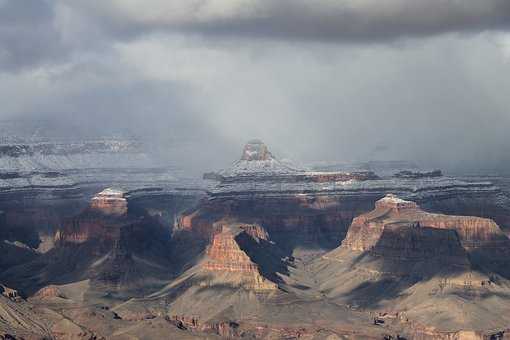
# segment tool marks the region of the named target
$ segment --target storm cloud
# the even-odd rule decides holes
[[[384,1],[372,0],[344,0],[340,1],[322,0],[313,1],[299,0],[218,0],[204,1],[200,0],[178,1],[151,0],[141,3],[136,1],[112,1],[91,0],[87,1],[68,1],[67,5],[71,6],[99,19],[98,21],[120,34],[127,35],[150,30],[170,30],[198,32],[207,36],[220,35],[313,40],[340,42],[348,41],[352,42],[377,41],[402,37],[425,36],[451,32],[475,32],[497,29],[507,29],[510,24],[510,3],[505,0],[466,0],[462,1],[448,0],[388,0]]]
[[[370,0],[318,1],[290,0],[271,1],[255,0],[168,1],[160,0],[0,0],[0,119],[45,119],[54,122],[55,129],[71,134],[84,133],[103,135],[119,130],[150,139],[162,146],[164,156],[171,160],[178,148],[181,158],[191,154],[200,170],[224,165],[238,156],[240,144],[251,138],[263,138],[279,156],[305,161],[331,160],[410,159],[428,167],[437,166],[453,169],[508,169],[510,162],[507,132],[510,128],[510,76],[510,2],[505,0],[464,1],[444,0]]]
[[[359,43],[389,41],[403,38],[424,37],[447,33],[475,33],[490,30],[507,30],[510,26],[510,2],[503,0],[460,0],[386,0],[345,0],[341,1],[321,0],[314,1],[298,0],[187,0],[149,0],[141,2],[134,0],[16,0],[1,0],[0,5],[0,66],[4,70],[48,61],[66,56],[75,49],[96,47],[104,48],[113,40],[128,40],[155,32],[200,34],[206,37],[253,38],[285,40],[323,41],[333,43]]]

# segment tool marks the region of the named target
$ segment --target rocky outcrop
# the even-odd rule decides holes
[[[349,253],[368,255],[372,258],[379,259],[384,262],[384,270],[395,273],[402,273],[402,269],[409,265],[402,262],[422,263],[423,270],[416,272],[414,267],[415,275],[421,275],[425,272],[448,268],[453,272],[466,272],[473,268],[483,268],[487,272],[498,274],[506,278],[510,277],[510,273],[508,269],[508,258],[510,254],[510,241],[493,220],[483,218],[467,216],[454,216],[425,212],[414,202],[403,200],[393,195],[389,195],[376,202],[376,207],[373,211],[356,217],[340,247],[325,256],[327,258],[343,258]],[[488,278],[481,278],[480,281],[492,280]],[[428,263],[427,268],[423,267],[423,263]],[[432,265],[434,261],[440,265]]]
[[[34,294],[34,297],[38,299],[42,299],[61,298],[66,298],[65,294],[64,294],[58,286],[54,285],[50,285],[42,288]]]
[[[425,212],[414,202],[404,200],[392,195],[388,195],[377,202],[375,210],[355,218],[345,239],[342,243],[342,247],[357,251],[371,251],[377,246],[381,246],[380,242],[385,232],[393,233],[397,230],[412,230],[406,232],[416,236],[420,235],[424,236],[426,232],[423,230],[437,229],[454,231],[464,249],[470,251],[481,249],[499,249],[503,251],[509,246],[510,242],[495,222],[489,219],[467,216],[452,216]],[[445,237],[452,238],[456,236],[451,233],[443,233]],[[437,243],[432,242],[429,247],[436,248]]]
[[[241,230],[242,230],[248,235],[254,239],[258,241],[260,240],[269,241],[269,236],[266,230],[259,225],[255,224],[246,224],[244,225],[240,225]]]
[[[277,285],[263,277],[257,264],[252,261],[246,252],[242,250],[236,238],[239,232],[246,233],[251,236],[258,235],[266,237],[265,233],[259,229],[251,227],[247,231],[235,231],[232,226],[221,224],[215,230],[211,243],[206,250],[206,257],[207,259],[203,265],[204,270],[216,273],[229,273],[229,277],[226,277],[227,281],[234,282],[244,288],[260,291],[277,289]]]
[[[280,161],[271,154],[262,142],[257,141],[246,145],[242,157],[230,168],[217,173],[220,182],[209,190],[209,198],[201,203],[197,209],[182,216],[179,225],[181,229],[194,232],[196,236],[208,240],[212,234],[212,224],[226,217],[241,221],[263,225],[276,243],[290,250],[299,246],[331,250],[338,246],[344,238],[354,218],[373,209],[374,203],[389,193],[394,193],[407,200],[411,200],[429,210],[453,215],[484,216],[494,217],[504,229],[510,215],[510,199],[490,182],[468,182],[445,176],[439,172],[418,174],[417,170],[395,178],[391,170],[386,177],[379,177],[377,173],[353,170],[345,171],[307,171]],[[463,246],[468,247],[473,237],[479,240],[480,231],[477,236],[465,234],[461,235]],[[467,218],[461,223],[471,223]],[[459,225],[458,230],[463,233]]]
[[[80,244],[92,239],[100,240],[102,242],[112,242],[119,239],[121,226],[132,223],[132,219],[128,215],[127,201],[122,191],[110,189],[107,189],[97,194],[91,199],[89,207],[84,210],[79,214],[69,219],[56,231],[54,239],[54,244],[73,243]]]
[[[106,199],[96,196],[92,201],[90,206],[77,215],[65,222],[55,233],[55,247],[49,251],[40,255],[32,262],[25,264],[34,270],[21,266],[12,268],[1,275],[7,279],[6,284],[16,280],[25,293],[30,295],[49,285],[89,280],[94,288],[98,289],[119,291],[143,287],[145,280],[154,280],[170,276],[173,270],[171,255],[171,230],[160,223],[158,219],[147,214],[142,210],[134,212],[126,211],[126,199],[115,194],[112,199],[107,190]],[[40,295],[52,294],[52,289],[39,291]],[[122,210],[116,209],[122,206]]]
[[[276,242],[279,246],[289,250],[297,246],[317,246],[324,249],[334,249],[344,237],[348,227],[354,217],[369,210],[371,206],[371,201],[327,196],[295,195],[291,197],[265,196],[260,197],[256,196],[242,199],[222,199],[204,200],[197,209],[182,216],[179,221],[180,230],[191,232],[195,238],[201,238],[207,241],[211,238],[214,223],[228,217],[255,225],[264,226],[272,241]]]
[[[370,171],[360,171],[348,172],[340,171],[334,172],[330,171],[326,172],[306,171],[295,166],[289,163],[284,163],[273,156],[266,145],[261,140],[254,140],[249,142],[244,146],[243,153],[240,160],[236,161],[231,168],[223,170],[217,173],[211,172],[204,174],[204,178],[208,179],[217,180],[224,184],[229,183],[230,186],[234,186],[243,187],[241,183],[264,182],[289,183],[312,183],[328,183],[337,182],[374,180],[379,178],[376,174]]]
[[[92,198],[91,205],[91,209],[96,210],[104,214],[109,215],[123,215],[127,213],[128,209],[127,199],[124,197],[125,193],[123,191],[114,189],[108,188],[99,193],[94,197]]]
[[[249,161],[267,161],[273,158],[273,157],[268,148],[264,143],[260,140],[255,139],[248,142],[244,147],[242,155],[240,160]]]
[[[1,284],[0,285],[0,294],[9,299],[16,302],[22,300],[22,298],[17,290],[7,287]]]

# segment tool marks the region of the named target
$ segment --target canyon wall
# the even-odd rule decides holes
[[[233,284],[246,289],[258,291],[273,290],[277,289],[277,285],[262,276],[259,266],[253,262],[246,252],[242,250],[236,238],[239,233],[245,233],[251,237],[254,235],[265,235],[264,231],[250,226],[247,231],[241,230],[233,231],[235,227],[224,224],[218,224],[215,228],[211,242],[206,251],[206,259],[203,265],[203,270],[223,275],[229,273],[225,283]]]

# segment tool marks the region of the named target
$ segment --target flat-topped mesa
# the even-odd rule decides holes
[[[273,159],[273,156],[266,145],[260,140],[255,139],[248,142],[244,147],[242,157],[241,155],[241,160],[250,161],[267,161]]]
[[[216,173],[205,173],[203,178],[217,180],[225,184],[229,183],[233,185],[240,184],[238,189],[242,189],[242,183],[265,182],[272,182],[294,184],[318,183],[374,180],[379,178],[375,173],[368,171],[344,172],[343,171],[331,172],[306,171],[295,166],[289,162],[284,162],[274,157],[265,144],[259,140],[252,140],[245,145],[242,154],[241,159],[237,161],[229,168]]]
[[[225,276],[221,279],[227,284],[254,290],[275,290],[278,286],[261,275],[259,268],[241,248],[236,239],[237,233],[230,226],[222,224],[218,227],[213,235],[212,240],[206,251],[207,259],[203,265],[204,270]],[[249,234],[255,231],[258,236],[260,232],[253,228],[248,228],[247,231],[240,231]]]
[[[102,241],[113,241],[119,238],[121,226],[129,224],[127,200],[123,191],[109,188],[97,194],[92,198],[89,207],[84,210],[79,214],[64,222],[61,228],[55,233],[54,240],[55,244],[73,243],[78,244],[84,243],[92,239],[96,239]]]
[[[371,251],[379,244],[384,233],[394,233],[398,231],[402,232],[410,228],[421,228],[449,230],[454,230],[462,246],[467,251],[471,251],[483,249],[506,251],[510,245],[510,241],[495,222],[489,219],[469,216],[452,216],[425,212],[414,202],[403,200],[393,195],[388,195],[376,202],[374,211],[359,216],[354,219],[341,246],[356,251]],[[452,236],[444,234],[445,238]],[[419,235],[425,235],[422,231]],[[429,246],[434,247],[434,243]]]
[[[120,190],[109,188],[107,188],[92,198],[91,203],[91,208],[104,214],[109,215],[122,215],[127,214],[128,208],[127,200],[126,200],[124,192]]]
[[[206,178],[215,179],[222,181],[232,181],[236,182],[240,180],[242,181],[255,179],[257,180],[273,178],[274,176],[289,175],[301,172],[292,166],[282,162],[274,157],[265,144],[259,140],[252,140],[245,145],[240,159],[235,162],[231,167],[220,171],[217,173],[209,173],[205,175]]]

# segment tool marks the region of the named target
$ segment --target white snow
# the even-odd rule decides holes
[[[401,204],[412,203],[411,201],[407,201],[400,198],[393,194],[387,194],[384,198],[380,199],[379,202],[395,204]]]

